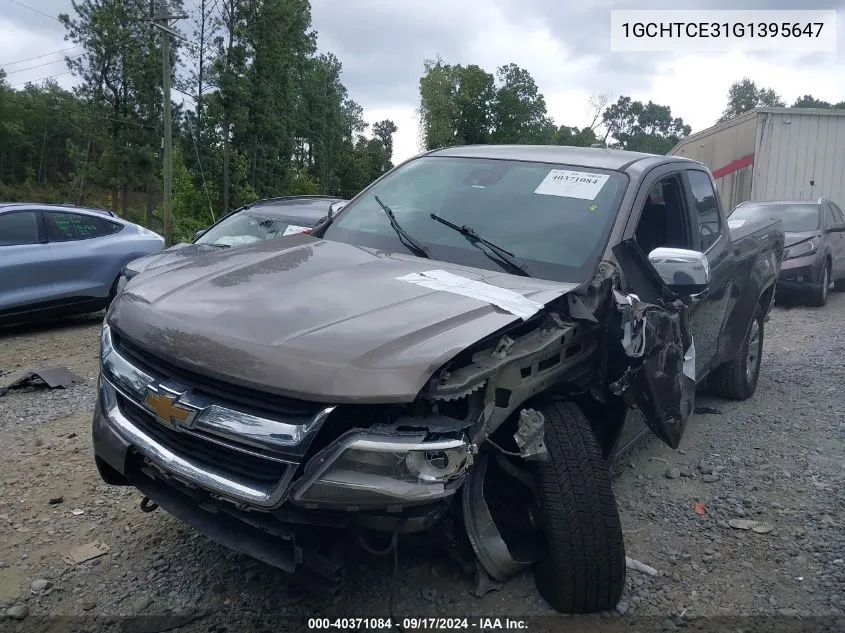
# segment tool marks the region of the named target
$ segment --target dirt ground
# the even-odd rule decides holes
[[[4,450],[0,478],[0,617],[0,626],[19,631],[47,616],[98,616],[105,627],[119,616],[170,614],[141,630],[214,631],[257,630],[252,623],[259,617],[294,617],[304,631],[303,617],[323,616],[388,618],[390,587],[395,589],[395,616],[496,617],[519,618],[554,615],[536,592],[529,572],[479,599],[470,594],[473,582],[448,558],[401,551],[395,582],[392,559],[368,559],[351,566],[342,594],[328,601],[302,595],[289,586],[283,573],[218,546],[161,511],[148,514],[139,511],[140,495],[134,490],[103,485],[94,467],[89,433],[97,373],[98,334],[103,314],[0,333],[0,385],[6,385],[28,368],[63,364],[85,380],[67,390],[12,392],[0,399],[0,445]],[[605,625],[646,617],[656,630],[677,630],[716,616],[770,616],[819,624],[821,616],[832,617],[832,630],[845,630],[845,418],[842,411],[845,376],[845,294],[833,294],[826,308],[776,308],[766,328],[762,369],[757,394],[744,404],[699,397],[697,405],[709,412],[693,416],[680,449],[674,451],[649,437],[616,463],[614,483],[629,555],[659,570],[656,576],[629,570],[625,594],[615,613],[606,614]],[[62,558],[69,549],[97,541],[109,547],[107,554],[77,565]],[[560,620],[537,620],[525,630],[552,630]],[[737,528],[739,519],[758,521],[757,531]]]

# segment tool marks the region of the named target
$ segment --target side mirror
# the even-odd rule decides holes
[[[709,289],[710,279],[709,262],[704,254],[697,251],[675,248],[659,247],[649,253],[648,258],[666,285],[676,292],[690,295],[703,293]]]
[[[207,229],[202,229],[204,230],[200,230],[195,233],[194,238],[195,240],[198,239],[207,232]]]

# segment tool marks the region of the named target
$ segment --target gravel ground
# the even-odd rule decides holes
[[[137,508],[141,496],[132,490],[105,486],[93,466],[89,432],[97,372],[97,339],[102,313],[43,327],[6,331],[0,339],[0,384],[8,383],[26,369],[51,364],[65,365],[87,380],[67,390],[12,393],[0,399],[0,445],[5,449],[0,485],[0,613],[7,616],[0,624],[24,627],[42,615],[101,615],[107,625],[116,616],[171,614],[198,618],[178,629],[192,632],[253,630],[254,616],[296,616],[387,617],[390,587],[396,588],[396,616],[525,616],[553,614],[535,592],[530,574],[523,575],[478,600],[469,593],[473,582],[447,557],[401,552],[397,581],[392,582],[393,560],[368,559],[352,564],[342,595],[328,601],[302,595],[289,586],[283,573],[231,552],[198,535],[161,511],[146,515]],[[649,437],[620,459],[614,473],[628,555],[659,570],[657,577],[629,570],[625,596],[609,619],[622,622],[649,615],[658,630],[677,630],[704,616],[776,615],[803,618],[826,615],[841,619],[845,610],[845,467],[845,425],[842,414],[845,294],[833,294],[827,308],[776,308],[767,326],[762,370],[756,396],[743,404],[699,397],[698,406],[710,407],[710,413],[694,415],[679,451]],[[110,548],[106,555],[81,564],[66,563],[62,556],[69,548],[100,540]],[[741,520],[756,521],[756,530],[742,528]],[[164,622],[147,630],[167,630]]]

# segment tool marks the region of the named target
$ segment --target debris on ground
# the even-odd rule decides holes
[[[629,569],[641,572],[647,574],[651,576],[657,576],[660,572],[656,569],[642,562],[626,556],[626,567]]]
[[[5,615],[9,618],[15,620],[22,620],[26,618],[29,614],[29,610],[28,606],[24,605],[16,605],[7,609]]]
[[[100,541],[94,541],[90,543],[72,548],[66,552],[63,558],[68,564],[79,564],[106,554],[110,549],[108,545]]]
[[[20,378],[14,381],[5,387],[0,389],[0,397],[4,396],[10,391],[30,391],[43,388],[48,388],[52,389],[61,388],[67,388],[84,380],[81,377],[63,366],[55,366],[28,372]]]
[[[695,408],[694,413],[699,415],[706,414],[721,415],[723,411],[710,406],[703,405]]]
[[[702,516],[704,516],[708,513],[704,504],[700,502],[697,502],[694,507],[694,511],[697,515]]]
[[[757,533],[763,534],[771,532],[774,528],[769,524],[760,521],[745,519],[731,519],[728,523],[731,528],[743,530],[751,530]]]
[[[56,497],[48,499],[48,505],[52,505],[51,506],[60,504],[64,502],[63,496],[58,496],[60,497]]]
[[[503,583],[493,579],[476,560],[475,581],[475,585],[471,593],[476,597],[480,598],[493,591],[501,589],[504,585]]]
[[[49,589],[54,585],[51,581],[41,578],[34,580],[31,584],[31,591],[34,593],[39,593]]]

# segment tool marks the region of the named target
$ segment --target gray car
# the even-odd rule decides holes
[[[158,253],[165,247],[163,238],[152,231],[115,216],[111,212],[63,205],[10,203],[0,205],[0,325],[26,321],[40,317],[89,312],[105,308],[115,295],[120,272],[127,263],[139,257]]]
[[[813,306],[822,306],[826,304],[831,281],[837,291],[845,291],[845,216],[839,206],[823,197],[815,201],[792,201],[744,202],[737,206],[728,220],[732,227],[738,227],[743,223],[766,218],[782,219],[786,236],[783,260],[777,287],[777,296],[804,299]]]
[[[176,244],[160,253],[133,261],[123,269],[117,290],[121,291],[128,281],[142,272],[185,260],[199,254],[225,248],[244,245],[293,234],[310,232],[315,225],[333,211],[339,210],[347,201],[336,197],[303,195],[259,200],[230,212],[206,230],[198,231],[193,242]]]

